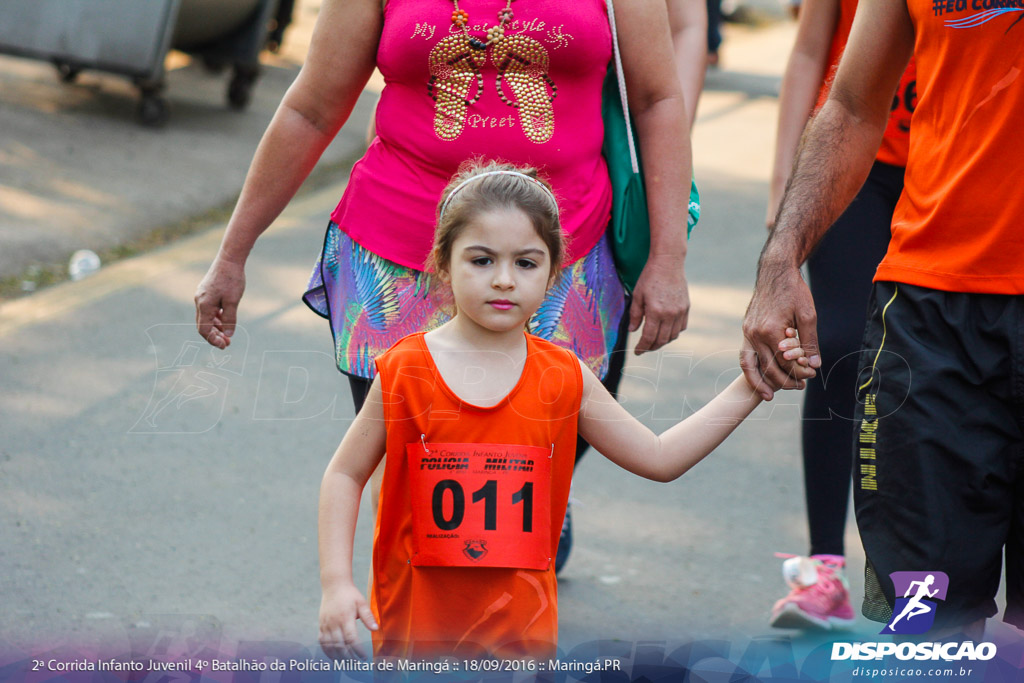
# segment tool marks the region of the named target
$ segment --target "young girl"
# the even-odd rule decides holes
[[[471,167],[454,178],[442,197],[430,266],[451,289],[455,317],[436,330],[406,336],[376,361],[378,370],[367,400],[329,463],[322,483],[319,514],[322,597],[319,641],[330,656],[363,655],[357,644],[356,619],[372,630],[375,654],[418,658],[456,653],[460,656],[552,657],[557,637],[557,586],[553,563],[569,491],[577,432],[615,463],[635,474],[659,481],[673,481],[713,450],[761,400],[740,376],[704,408],[658,437],[624,410],[583,363],[570,352],[526,333],[525,325],[556,281],[565,249],[554,195],[533,170],[495,164]],[[373,577],[369,604],[353,583],[350,559],[361,491],[385,452],[386,458],[373,548]],[[803,351],[790,331],[778,347],[787,358],[803,358]]]

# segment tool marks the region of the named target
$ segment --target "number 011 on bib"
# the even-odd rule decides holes
[[[413,556],[410,563],[415,566],[462,567],[495,567],[546,570],[551,562],[551,448],[504,444],[416,443],[407,444],[413,516]]]

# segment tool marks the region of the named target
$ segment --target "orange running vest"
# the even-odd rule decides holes
[[[421,332],[405,337],[376,360],[385,402],[386,461],[374,538],[371,606],[381,628],[372,635],[376,655],[421,658],[453,653],[461,656],[554,657],[557,638],[557,584],[553,564],[568,497],[575,455],[578,417],[582,395],[582,376],[578,360],[571,352],[527,334],[527,357],[519,382],[502,402],[492,407],[478,407],[460,400],[441,378]]]

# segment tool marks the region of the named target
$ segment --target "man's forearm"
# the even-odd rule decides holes
[[[759,271],[766,267],[798,267],[805,261],[828,229],[852,200],[866,179],[880,144],[884,123],[855,118],[845,106],[834,99],[829,99],[817,116],[810,122],[802,139],[796,162],[787,184],[778,220],[762,252]]]

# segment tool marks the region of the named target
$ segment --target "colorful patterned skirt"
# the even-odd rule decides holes
[[[443,304],[446,286],[430,274],[391,262],[363,248],[344,233],[332,222],[328,227],[322,252],[314,268],[303,300],[315,312],[330,320],[337,366],[345,374],[371,379],[376,373],[374,359],[407,334],[437,327],[449,320],[453,311]],[[584,257],[567,267],[529,323],[530,332],[576,353],[602,380],[607,372],[609,356],[616,345],[619,325],[625,310],[625,293],[616,273],[607,239],[603,237]]]

